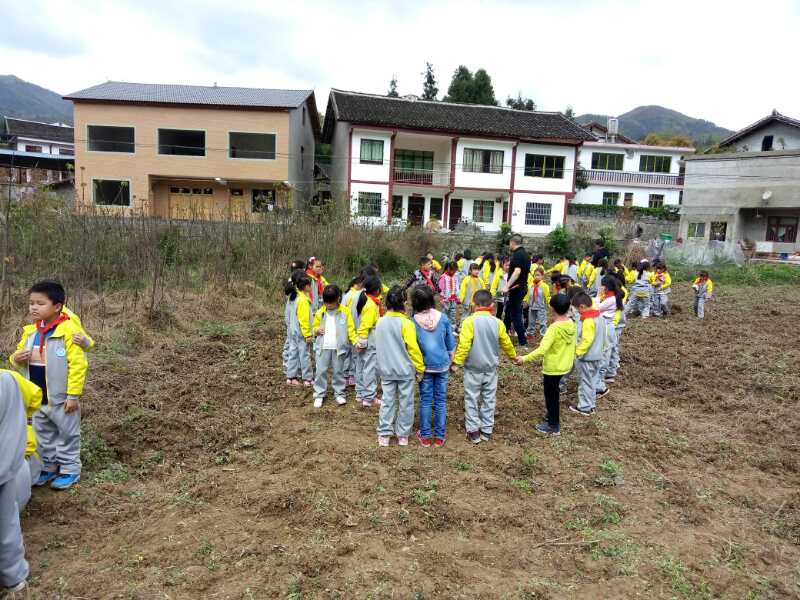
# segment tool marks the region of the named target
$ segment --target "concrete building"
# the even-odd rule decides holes
[[[107,82],[64,97],[74,102],[76,188],[78,206],[97,206],[114,212],[166,218],[237,219],[259,218],[264,212],[301,206],[310,200],[313,187],[314,153],[320,127],[313,91]]]
[[[734,134],[720,143],[721,153],[693,156],[686,159],[685,189],[681,215],[680,236],[687,240],[713,240],[731,243],[745,242],[753,244],[757,252],[772,253],[794,253],[800,251],[797,234],[800,211],[800,122],[773,111],[770,115]]]
[[[0,117],[0,180],[13,186],[15,190],[15,196],[30,192],[37,186],[45,186],[70,179],[71,174],[67,169],[74,153],[74,136],[72,127],[61,124],[53,124],[7,117]]]
[[[594,137],[559,113],[512,110],[507,108],[419,100],[415,97],[395,98],[333,89],[330,94],[322,137],[323,142],[331,144],[331,188],[335,198],[342,198],[353,220],[379,225],[400,221],[422,226],[436,221],[445,229],[454,229],[461,223],[474,224],[486,232],[498,231],[502,223],[509,223],[514,231],[530,235],[545,234],[564,221],[566,204],[575,194],[575,165],[579,146]]]

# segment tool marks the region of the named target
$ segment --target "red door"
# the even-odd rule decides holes
[[[454,230],[456,225],[460,222],[462,215],[462,209],[463,203],[462,199],[451,199],[449,209],[449,224],[448,226],[451,231]]]

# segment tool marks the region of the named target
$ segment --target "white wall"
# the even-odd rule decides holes
[[[478,139],[463,138],[458,141],[456,153],[455,187],[464,187],[506,189],[510,188],[511,163],[513,142],[497,142]],[[503,172],[499,174],[464,172],[464,148],[468,148],[504,151]]]
[[[563,223],[565,196],[558,194],[540,194],[520,192],[515,192],[513,201],[511,223],[512,231],[530,235],[547,234],[557,226]],[[530,202],[546,204],[551,204],[551,220],[549,226],[529,225],[525,225],[525,216],[526,204]]]
[[[792,149],[800,149],[800,129],[781,123],[772,123],[744,137],[736,142],[736,151],[742,152],[746,151],[753,152],[757,152],[761,151],[763,137],[769,135],[773,135],[773,150]],[[780,138],[784,138],[782,145]]]
[[[667,150],[654,146],[647,147],[646,149],[640,148],[628,148],[624,145],[618,144],[597,144],[590,142],[584,144],[579,153],[579,161],[582,167],[586,169],[591,169],[592,161],[592,154],[597,152],[602,153],[621,154],[624,156],[623,163],[623,171],[630,172],[639,172],[640,160],[641,155],[671,156],[672,160],[670,162],[670,174],[678,175],[680,170],[679,160],[685,153],[681,151]]]
[[[372,184],[352,183],[351,186],[350,212],[353,218],[353,222],[375,225],[384,225],[387,223],[388,209],[388,185]],[[381,217],[358,217],[358,192],[376,192],[381,194]]]
[[[351,157],[352,165],[351,176],[351,180],[355,180],[385,182],[389,182],[389,173],[391,132],[387,132],[359,129],[353,128]],[[384,142],[383,157],[383,164],[376,164],[360,163],[361,139],[380,140]]]
[[[616,192],[620,193],[618,206],[623,206],[626,193],[633,193],[633,206],[646,208],[649,204],[649,194],[664,194],[664,205],[679,205],[679,200],[680,190],[659,188],[647,188],[624,186],[618,186],[598,184],[594,184],[583,190],[578,190],[572,203],[587,204],[594,204],[598,205],[602,204],[603,192]]]
[[[575,163],[575,152],[573,147],[563,146],[528,144],[520,143],[517,149],[516,160],[515,190],[571,192],[572,188]],[[526,154],[535,154],[551,156],[561,156],[565,158],[564,165],[564,174],[562,179],[525,176],[525,166]]]

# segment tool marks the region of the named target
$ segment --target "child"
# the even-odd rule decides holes
[[[459,289],[463,280],[469,276],[470,270],[473,263],[472,254],[470,249],[466,249],[463,254],[463,257],[459,263],[458,261],[459,269]]]
[[[351,280],[350,285],[342,300],[342,305],[344,305],[351,314],[352,319],[353,304],[362,293],[364,277],[361,273]],[[355,363],[356,361],[353,350],[352,344],[348,349],[347,353],[344,358],[345,366],[346,387],[355,387]]]
[[[594,267],[588,281],[586,291],[592,297],[596,297],[598,293],[602,280],[608,273],[608,261],[604,258],[600,258]]]
[[[421,445],[426,448],[431,445],[431,436],[435,447],[442,447],[445,442],[446,420],[446,394],[449,375],[449,370],[456,344],[449,317],[434,309],[434,296],[428,287],[418,286],[412,291],[411,298],[418,344],[420,348],[425,366],[425,372],[419,387],[420,396],[419,409],[420,428],[417,435]],[[431,417],[432,409],[435,414],[433,432],[431,428]]]
[[[651,310],[652,315],[658,317],[662,316],[665,317],[669,315],[669,296],[671,293],[671,277],[667,270],[666,264],[660,261],[655,264],[655,271],[650,278],[650,282],[653,287]]]
[[[438,293],[438,287],[439,275],[433,269],[431,259],[426,256],[419,258],[419,268],[412,273],[403,286],[404,292],[413,286],[422,285],[429,287],[434,293]]]
[[[328,283],[323,274],[324,266],[321,260],[315,257],[310,257],[306,266],[306,273],[311,280],[312,284],[311,293],[311,315],[315,314],[322,304],[322,295],[324,288]]]
[[[621,303],[616,304],[617,308],[614,313],[612,321],[612,325],[614,329],[609,364],[605,374],[604,382],[606,385],[614,383],[617,374],[620,366],[620,354],[621,336],[626,324],[626,319],[624,313],[624,307],[627,301],[628,293],[624,285],[624,269],[611,275],[617,280],[617,287]]]
[[[614,382],[613,376],[609,377],[612,353],[614,347],[617,343],[614,320],[617,313],[623,310],[623,302],[615,275],[609,274],[602,280],[598,298],[599,302],[598,309],[600,317],[597,322],[598,327],[604,327],[607,342],[605,346],[598,375],[596,392],[598,399],[610,393],[606,384]]]
[[[591,254],[585,253],[577,269],[578,281],[581,287],[587,287],[589,278],[591,275],[593,268],[591,261]]]
[[[74,340],[75,334],[82,333],[82,328],[63,311],[65,296],[64,288],[58,282],[45,280],[34,284],[30,289],[30,313],[35,323],[26,326],[15,352],[9,359],[12,365],[23,372],[24,376],[42,389],[42,408],[33,415],[34,430],[39,440],[43,469],[35,485],[40,486],[50,483],[50,488],[64,490],[80,480],[81,467],[80,452],[80,412],[79,399],[83,392],[88,366],[84,350]]]
[[[579,322],[580,314],[576,307],[572,305],[572,301],[578,294],[585,293],[584,289],[577,286],[573,286],[566,290],[560,295],[564,295],[570,303],[567,313],[568,318],[575,324],[577,332],[577,325]],[[575,366],[573,362],[573,367],[562,377],[559,383],[559,389],[562,394],[566,393],[568,382],[575,369]]]
[[[556,263],[550,270],[551,273],[558,273],[562,275],[566,274],[570,263],[568,255],[564,255],[559,262]]]
[[[647,260],[642,260],[639,264],[634,278],[629,287],[631,297],[628,303],[625,307],[625,316],[635,311],[639,312],[643,320],[649,317],[651,301],[652,287],[650,280],[649,264]]]
[[[468,440],[475,444],[490,440],[493,433],[498,375],[499,355],[500,348],[511,359],[516,358],[516,352],[504,324],[492,314],[492,295],[486,290],[478,290],[474,297],[475,312],[463,322],[458,345],[451,369],[454,373],[459,365],[464,365],[464,376],[465,427]]]
[[[561,284],[561,274],[558,272],[552,272],[550,275],[550,285],[551,295],[562,293]]]
[[[286,291],[288,297],[287,304],[291,304],[288,310],[289,321],[287,332],[290,342],[286,371],[287,384],[292,385],[301,385],[301,377],[303,386],[311,387],[313,374],[310,347],[312,340],[312,318],[311,305],[312,283],[310,278],[304,273],[296,271],[292,278],[294,282],[287,284]]]
[[[314,383],[314,408],[321,408],[327,389],[327,374],[329,367],[332,371],[332,385],[337,405],[346,405],[346,383],[345,370],[349,351],[357,341],[353,320],[349,309],[341,304],[342,293],[337,285],[328,285],[323,291],[323,305],[317,312],[314,318],[313,329],[316,339],[316,375]]]
[[[547,329],[547,313],[551,295],[549,287],[543,280],[544,272],[542,268],[537,268],[533,276],[533,280],[529,287],[528,294],[529,316],[527,332],[527,336],[532,338],[538,325],[539,335],[543,337]]]
[[[595,410],[597,398],[596,390],[598,373],[606,341],[605,337],[606,331],[602,323],[597,323],[600,318],[598,310],[593,308],[592,299],[584,291],[575,295],[571,303],[579,311],[580,315],[576,330],[577,339],[575,368],[578,378],[578,404],[568,406],[571,411],[583,416],[591,416]]]
[[[463,280],[461,284],[459,297],[462,305],[462,314],[461,321],[463,326],[464,319],[468,317],[473,305],[473,297],[477,291],[486,289],[480,277],[480,265],[471,262],[468,276]]]
[[[288,331],[289,324],[291,320],[290,312],[294,308],[287,299],[294,287],[294,283],[292,277],[298,269],[301,273],[305,270],[306,261],[298,260],[292,260],[289,265],[289,270],[290,276],[284,288],[284,292],[287,297],[284,309],[284,321]],[[286,334],[282,354],[284,370],[285,372],[289,361],[290,345],[289,336]],[[291,383],[287,377],[287,384]]]
[[[507,296],[501,291],[507,286],[509,267],[510,269],[510,260],[506,257],[501,258],[501,268],[496,270],[497,275],[492,283],[492,287],[490,291],[495,300],[497,306],[496,313],[496,317],[503,320],[504,309]],[[506,323],[507,328],[510,326]]]
[[[387,313],[381,317],[376,326],[374,336],[378,370],[380,374],[383,397],[379,412],[378,429],[378,445],[384,447],[389,445],[390,437],[395,434],[399,446],[407,446],[414,419],[414,386],[417,375],[424,373],[425,367],[417,340],[415,324],[405,315],[406,293],[400,286],[393,286],[386,297]]]
[[[22,512],[30,499],[32,484],[38,481],[41,472],[42,464],[37,451],[37,440],[32,425],[26,424],[27,434],[25,452],[25,460],[19,468],[15,477],[18,509]],[[11,395],[18,397],[24,407],[28,422],[41,407],[42,391],[36,384],[24,378],[16,371],[0,369],[0,381],[4,376],[9,375],[13,378],[15,383],[11,388]]]
[[[293,271],[289,279],[284,287],[284,292],[286,299],[284,310],[284,319],[286,327],[286,333],[283,352],[283,363],[286,380],[286,385],[301,385],[300,379],[295,377],[297,364],[299,359],[297,353],[296,348],[292,343],[292,328],[295,321],[296,304],[297,290],[296,286],[298,278],[305,275],[304,270],[301,268]]]
[[[484,258],[481,264],[481,278],[485,289],[491,290],[494,288],[495,282],[502,274],[501,265],[494,254],[488,252],[484,254]]]
[[[456,315],[457,307],[460,303],[458,296],[458,288],[456,282],[457,265],[455,261],[450,261],[445,263],[445,269],[444,273],[439,280],[439,290],[443,310],[453,327],[457,327]]]
[[[376,325],[379,319],[384,313],[380,296],[382,289],[381,280],[371,275],[364,280],[364,292],[354,305],[355,309],[354,321],[357,325],[356,361],[356,402],[361,402],[363,407],[380,406],[381,401],[377,396],[377,376],[376,351],[374,335]]]
[[[429,250],[426,254],[426,256],[429,260],[431,262],[432,268],[437,274],[441,274],[443,268],[441,264],[436,260],[433,253]]]
[[[574,321],[569,317],[570,301],[564,293],[552,297],[548,303],[554,313],[553,323],[547,330],[538,347],[532,352],[515,360],[515,364],[519,365],[543,358],[543,383],[546,413],[546,420],[535,427],[537,432],[547,435],[560,435],[560,384],[562,377],[571,371],[575,359],[576,337],[576,327]]]
[[[568,264],[566,270],[563,274],[568,276],[571,280],[571,283],[577,283],[579,279],[578,274],[578,266],[574,255],[570,255],[566,258],[568,259]]]
[[[25,552],[21,529],[17,493],[17,476],[21,469],[26,469],[25,459],[26,447],[26,406],[17,380],[9,371],[1,371],[0,376],[0,442],[2,446],[0,453],[0,590],[9,594],[25,589],[30,567],[25,559]]]
[[[697,278],[693,282],[693,287],[695,294],[694,307],[694,313],[697,318],[704,319],[704,308],[706,300],[713,300],[713,281],[711,280],[707,271],[700,271]]]

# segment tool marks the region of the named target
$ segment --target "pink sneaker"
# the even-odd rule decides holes
[[[378,436],[377,441],[378,439],[378,445],[381,447],[388,447],[389,445],[390,440],[389,436]]]
[[[409,441],[409,437],[398,437],[398,445],[401,446],[408,446]]]
[[[382,403],[381,398],[377,397],[372,401],[371,405],[374,407],[380,407]]]
[[[362,407],[367,408],[371,408],[372,406],[372,401],[366,400],[360,400],[361,402]]]
[[[355,385],[355,378],[351,376],[347,378],[347,382],[346,383],[347,387],[354,387]]]
[[[305,380],[304,379],[303,384],[305,387],[311,387],[313,384],[314,383],[310,380]]]
[[[292,386],[299,386],[301,385],[301,381],[298,379],[294,378],[294,379],[287,380],[287,383]]]

